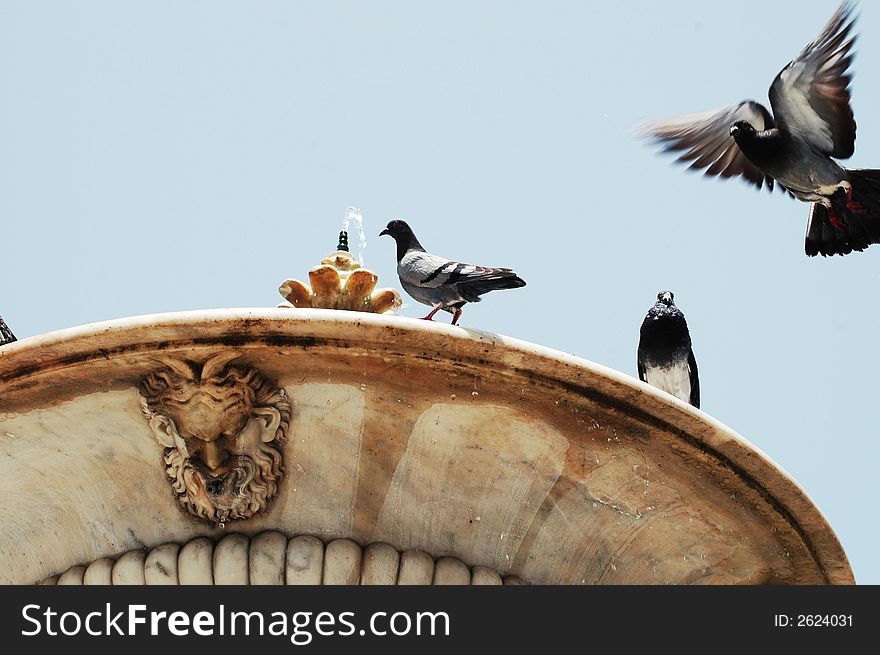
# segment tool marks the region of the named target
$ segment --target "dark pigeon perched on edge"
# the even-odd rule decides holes
[[[16,338],[12,332],[0,316],[0,346],[16,341]]]
[[[853,3],[848,0],[841,5],[817,38],[776,76],[768,92],[773,115],[761,104],[750,100],[705,113],[687,115],[647,125],[639,131],[664,145],[666,151],[684,151],[678,161],[690,162],[691,169],[705,169],[705,175],[728,177],[741,176],[760,189],[765,183],[772,192],[774,182],[793,197],[812,204],[805,239],[805,251],[808,256],[844,255],[880,242],[880,170],[844,169],[831,158],[848,159],[854,152],[856,125],[850,105],[849,73],[855,36],[850,36],[855,22]]]
[[[526,283],[509,268],[492,268],[462,263],[440,257],[426,252],[407,223],[402,220],[392,220],[380,234],[393,236],[397,246],[397,271],[403,289],[417,301],[434,308],[424,319],[430,321],[438,311],[442,310],[453,314],[452,324],[456,325],[461,315],[463,306],[470,302],[480,302],[480,296],[490,291],[523,287]]]
[[[690,335],[684,315],[674,304],[674,294],[668,290],[658,293],[658,300],[649,311],[641,326],[637,360],[639,377],[643,381],[673,395],[697,408],[700,406],[700,394],[697,364],[693,353]]]

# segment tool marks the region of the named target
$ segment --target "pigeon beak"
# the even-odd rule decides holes
[[[379,234],[379,236],[388,235],[390,235],[390,233],[388,229],[386,228],[387,229],[383,229]]]

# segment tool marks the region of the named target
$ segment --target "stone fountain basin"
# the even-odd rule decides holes
[[[361,545],[384,543],[399,551],[415,549],[535,583],[555,584],[854,583],[844,551],[822,514],[787,473],[749,442],[706,414],[628,376],[577,357],[504,336],[395,316],[315,309],[226,309],[143,316],[78,327],[29,338],[0,348],[0,496],[0,583],[31,583],[98,559],[202,537],[220,541],[227,533],[313,535],[325,542],[344,538]],[[135,386],[141,376],[157,367],[156,356],[204,358],[228,348],[241,352],[241,360],[285,388],[293,405],[281,490],[266,514],[217,528],[179,510],[165,477],[161,451],[142,414]]]

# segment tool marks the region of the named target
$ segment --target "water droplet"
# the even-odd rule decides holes
[[[479,394],[480,393],[476,391],[472,391],[472,396],[478,396]]]
[[[360,388],[362,391],[366,390],[366,385],[361,383]]]
[[[450,398],[452,399],[450,400],[455,400],[457,396],[453,393],[454,394],[451,394]]]

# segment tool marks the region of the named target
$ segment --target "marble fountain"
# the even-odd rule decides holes
[[[847,584],[855,582],[844,552],[829,524],[798,484],[749,442],[706,414],[619,372],[570,355],[500,335],[391,315],[401,298],[392,290],[375,290],[376,277],[339,250],[309,273],[311,285],[291,280],[282,284],[285,306],[269,309],[227,309],[141,316],[63,330],[0,346],[0,582],[8,584],[658,584]]]

